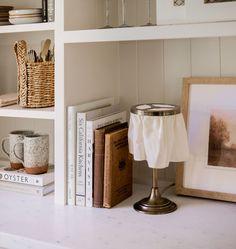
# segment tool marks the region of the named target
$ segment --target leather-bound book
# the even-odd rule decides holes
[[[104,192],[103,207],[110,208],[114,206],[127,198],[132,195],[132,163],[131,156],[129,156],[128,145],[128,128],[124,128],[116,131],[105,134],[105,152],[104,175]]]
[[[128,127],[128,123],[126,122],[124,123],[115,123],[96,129],[95,128],[94,137],[94,180],[93,193],[94,191],[93,206],[96,207],[103,207],[103,196],[104,176],[104,163],[105,143],[105,134],[122,128]]]

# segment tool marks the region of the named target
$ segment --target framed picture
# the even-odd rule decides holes
[[[183,83],[182,102],[182,110],[185,120],[187,129],[190,153],[188,160],[182,163],[178,163],[176,174],[176,190],[177,194],[215,199],[236,202],[236,100],[236,77],[228,77],[224,78],[185,78]]]
[[[231,21],[236,20],[236,0],[157,0],[156,10],[157,20],[158,25],[172,24],[191,23],[208,22],[227,21]]]

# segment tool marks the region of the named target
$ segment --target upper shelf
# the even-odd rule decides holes
[[[55,25],[54,22],[49,22],[45,23],[41,23],[27,24],[11,25],[8,25],[0,26],[0,33],[8,33],[25,32],[46,31],[53,30],[55,29]]]
[[[73,31],[64,31],[64,43],[74,43],[97,42],[122,41],[143,40],[171,39],[190,38],[217,37],[236,36],[236,22],[232,21],[233,22],[225,22],[203,23],[185,24],[171,25],[167,25],[144,27],[116,28],[108,29],[85,30]]]
[[[11,117],[26,118],[43,119],[54,120],[55,116],[54,108],[53,107],[45,108],[23,108],[17,105],[10,105],[12,106],[2,107],[0,109],[0,117]]]

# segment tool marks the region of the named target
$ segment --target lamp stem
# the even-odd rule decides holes
[[[157,188],[158,188],[158,174],[157,169],[154,169],[153,167],[153,172],[152,183],[152,187]]]

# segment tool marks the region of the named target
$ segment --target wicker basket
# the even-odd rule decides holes
[[[22,40],[15,43],[14,49],[16,57],[17,65],[17,84],[18,102],[19,106],[32,108],[47,107],[54,106],[54,62],[37,62],[31,63],[27,62],[26,53],[27,55],[27,46],[26,42]]]

